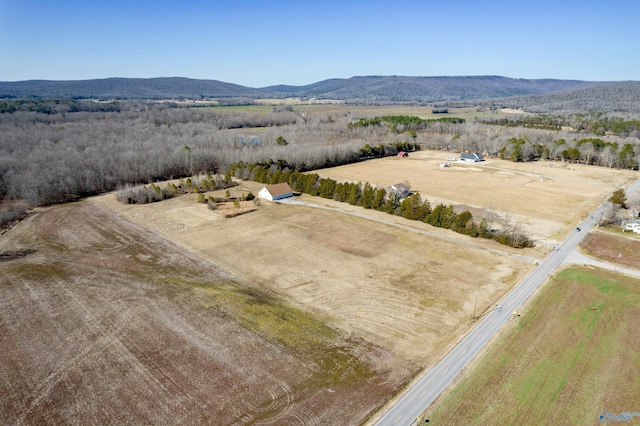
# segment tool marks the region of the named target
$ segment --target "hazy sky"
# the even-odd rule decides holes
[[[593,80],[640,80],[640,0],[512,0],[508,1],[428,0],[361,1],[341,0],[271,0],[149,1],[127,0],[0,0],[0,81],[36,79],[67,80],[115,77],[150,77],[173,76],[218,80],[254,87],[282,84],[302,85],[330,78],[347,78],[358,75],[456,76],[463,75],[498,75],[519,78],[547,78]]]

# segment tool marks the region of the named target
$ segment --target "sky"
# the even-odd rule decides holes
[[[531,79],[548,78],[596,81],[640,80],[640,0],[473,0],[396,0],[392,1],[330,0],[317,1],[249,0],[170,1],[162,0],[0,0],[0,82],[36,79],[73,80],[118,77],[143,78],[175,76],[222,81],[252,87],[264,87],[277,84],[304,85],[327,79],[369,75],[442,76],[495,75]]]

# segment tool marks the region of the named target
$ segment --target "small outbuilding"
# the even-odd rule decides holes
[[[408,153],[404,151],[399,151],[401,152],[398,152],[397,156],[400,157],[408,157],[409,155]]]
[[[266,199],[270,201],[274,201],[290,197],[293,197],[293,192],[288,183],[286,182],[272,185],[267,185],[259,191],[258,196],[260,198]]]

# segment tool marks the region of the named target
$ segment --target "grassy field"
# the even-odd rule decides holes
[[[232,273],[330,321],[337,328],[361,337],[420,365],[428,365],[461,333],[467,329],[474,304],[475,293],[479,288],[478,310],[489,308],[534,264],[467,246],[470,238],[447,230],[369,210],[365,213],[377,220],[388,220],[437,233],[452,241],[433,238],[380,223],[322,209],[264,202],[257,211],[230,219],[196,202],[194,194],[143,206],[119,204],[110,194],[90,200],[99,203]],[[303,201],[364,213],[365,209],[314,197],[302,196]],[[252,182],[244,182],[230,190],[232,196],[250,192],[257,194],[262,185]],[[489,247],[503,247],[489,240],[479,241]]]
[[[289,100],[275,100],[264,100],[270,105],[221,106],[213,107],[215,111],[268,113],[272,111],[275,105],[287,105],[292,107],[295,112],[311,114],[342,114],[348,112],[355,117],[366,116],[404,115],[415,116],[425,119],[435,119],[447,117],[463,118],[472,122],[475,118],[500,118],[513,116],[514,112],[507,110],[498,110],[494,111],[484,110],[478,111],[474,108],[449,108],[449,114],[432,114],[433,107],[423,106],[399,106],[395,105],[375,106],[366,106],[346,105],[339,103],[302,104]]]
[[[479,221],[486,209],[491,208],[501,217],[511,216],[511,225],[518,223],[526,234],[540,241],[552,241],[561,239],[580,220],[598,206],[603,196],[610,196],[614,189],[637,177],[637,173],[626,170],[613,170],[606,168],[546,161],[518,163],[492,158],[480,163],[452,163],[451,167],[441,169],[440,163],[460,154],[426,150],[413,153],[407,158],[388,157],[316,171],[321,176],[341,180],[368,182],[373,185],[388,186],[401,182],[408,182],[412,190],[427,198],[433,206],[441,202],[469,209]],[[494,226],[501,227],[499,217],[494,220]]]
[[[387,400],[416,372],[417,366],[374,344],[330,326],[323,317],[298,308],[265,289],[234,278],[225,271],[96,204],[81,202],[48,208],[30,216],[0,239],[0,424],[306,424],[358,424]]]
[[[469,329],[471,313],[490,309],[535,263],[511,256],[515,253],[533,258],[541,255],[537,249],[518,250],[378,212],[305,195],[298,198],[323,208],[262,202],[257,210],[230,219],[198,202],[194,193],[148,205],[122,205],[110,194],[39,210],[0,238],[0,343],[4,351],[0,367],[0,424],[36,424],[130,422],[141,424],[359,424],[397,393],[421,367],[432,365]],[[531,199],[510,205],[532,222],[539,220],[539,209],[576,216],[589,209],[590,198],[626,180],[628,172],[594,168],[582,169],[494,162],[444,170],[436,166],[443,152],[424,152],[405,159],[389,158],[326,171],[348,179],[390,184],[411,178],[414,190],[431,187],[445,199],[473,204],[491,202],[502,190],[507,194],[525,193]],[[262,185],[252,182],[239,182],[230,195],[257,194]],[[564,187],[585,190],[576,206],[563,206],[571,196]],[[536,187],[535,171],[520,167],[539,167],[545,170],[545,190]],[[493,186],[491,191],[468,192],[469,181]],[[597,300],[599,315],[615,311]],[[571,293],[571,302],[589,293],[584,291]]]
[[[506,332],[497,339],[472,369],[449,394],[436,403],[428,417],[432,424],[452,425],[535,424],[599,424],[599,413],[606,411],[616,413],[639,411],[640,382],[637,378],[640,371],[640,338],[637,332],[640,327],[640,282],[631,278],[602,271],[573,267],[559,272],[522,311],[522,316],[511,321]]]

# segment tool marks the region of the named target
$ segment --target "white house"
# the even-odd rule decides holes
[[[467,162],[477,162],[484,161],[484,159],[482,155],[478,153],[473,153],[469,154],[462,154],[460,157],[460,161]]]
[[[640,221],[636,221],[627,222],[624,226],[623,230],[626,231],[632,231],[636,233],[640,233]]]
[[[262,188],[258,193],[258,197],[272,201],[274,201],[285,198],[291,197],[293,196],[293,192],[288,183],[284,182],[279,184],[269,185]]]

